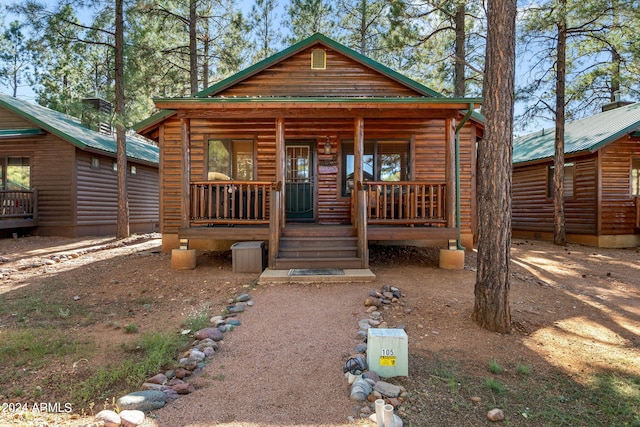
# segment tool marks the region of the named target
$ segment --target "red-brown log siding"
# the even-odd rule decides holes
[[[226,90],[216,95],[228,97],[262,96],[289,97],[303,96],[316,97],[387,96],[391,97],[402,96],[419,96],[416,92],[397,82],[331,49],[326,48],[326,70],[311,70],[311,51],[319,46],[312,46],[266,69]]]

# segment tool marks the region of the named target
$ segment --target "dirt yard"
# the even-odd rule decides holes
[[[198,268],[188,271],[171,271],[169,255],[160,253],[158,235],[148,235],[117,243],[109,239],[70,239],[30,237],[0,240],[0,335],[14,328],[39,326],[55,317],[58,325],[97,348],[84,373],[121,359],[120,346],[146,332],[165,330],[178,332],[185,316],[207,303],[222,311],[228,299],[246,291],[253,295],[257,305],[239,317],[244,323],[225,340],[224,346],[248,351],[223,351],[224,361],[196,383],[197,392],[182,398],[148,419],[148,425],[303,426],[348,425],[347,416],[359,417],[357,403],[350,400],[341,365],[356,345],[357,320],[367,316],[363,302],[370,290],[386,285],[397,286],[403,294],[402,304],[382,313],[390,327],[404,326],[409,337],[409,376],[392,381],[407,388],[407,396],[397,412],[408,426],[463,426],[492,424],[486,420],[487,410],[498,406],[505,411],[506,425],[585,425],[568,421],[565,410],[581,421],[589,417],[581,412],[597,414],[597,403],[578,403],[581,387],[590,387],[599,373],[606,372],[623,377],[640,378],[640,253],[639,249],[611,250],[572,245],[563,248],[544,242],[516,240],[512,244],[511,293],[512,334],[504,336],[479,329],[470,319],[473,308],[476,254],[468,251],[463,272],[437,269],[437,250],[402,247],[375,247],[371,249],[371,269],[377,276],[376,282],[364,285],[257,285],[258,274],[232,274],[231,252],[198,254]],[[16,367],[5,360],[0,361],[0,403],[28,401],[61,401],[59,382],[72,375],[79,361],[68,360],[34,369]],[[298,345],[302,352],[278,352],[278,364],[262,363],[265,372],[275,365],[289,367],[287,375],[278,376],[277,383],[298,393],[266,398],[280,388],[248,387],[234,379],[249,365],[259,363],[259,354],[271,361],[275,355],[251,351],[257,345],[248,334],[277,338],[280,347]],[[74,408],[75,415],[31,420],[0,413],[0,425],[84,425],[91,419],[79,416],[81,408]],[[22,300],[56,306],[59,315],[34,310],[2,310],[1,305],[17,307]],[[256,404],[266,408],[278,401],[278,419],[266,420]],[[299,390],[311,371],[320,371],[308,388]],[[316,404],[319,398],[336,400],[333,410]],[[2,381],[16,368],[25,372],[10,383]],[[138,334],[124,334],[123,326],[135,323]],[[560,414],[547,414],[550,395],[555,399],[553,409]],[[307,418],[317,408],[327,419]],[[323,333],[307,338],[307,330],[319,328]],[[323,322],[306,327],[303,319],[317,319]],[[217,381],[219,368],[224,363],[224,382]],[[97,409],[106,396],[96,397]]]

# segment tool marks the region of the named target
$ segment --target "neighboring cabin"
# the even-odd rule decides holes
[[[483,131],[482,118],[473,112],[479,105],[479,99],[444,97],[426,87],[318,33],[265,60],[198,93],[194,98],[154,99],[159,112],[135,127],[139,133],[158,142],[161,150],[160,218],[164,251],[186,244],[202,248],[246,240],[264,240],[269,248],[269,265],[275,269],[326,267],[359,268],[368,266],[367,244],[380,241],[408,241],[445,247],[452,239],[471,249],[474,241],[475,219],[475,146]]]
[[[631,247],[640,245],[640,103],[622,103],[618,101],[605,107],[601,113],[568,123],[565,130],[565,178],[564,182],[567,241],[603,247]],[[513,210],[512,225],[514,237],[553,239],[553,177],[554,129],[548,129],[514,139],[513,154]]]
[[[115,235],[117,220],[116,136],[95,131],[82,125],[79,120],[64,114],[0,93],[0,231],[4,234],[27,230],[34,235],[72,237],[102,235]],[[128,186],[131,234],[158,231],[158,147],[139,137],[127,136]]]

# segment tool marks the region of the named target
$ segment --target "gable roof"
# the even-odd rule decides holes
[[[565,124],[565,155],[584,152],[591,153],[598,150],[607,144],[616,140],[625,135],[640,129],[640,103],[635,103],[600,113]],[[511,163],[515,164],[550,158],[554,157],[555,128],[549,128],[544,130],[516,138],[513,142],[513,159]]]
[[[290,57],[315,44],[320,44],[332,49],[351,59],[368,67],[379,73],[412,89],[423,96],[432,97],[442,97],[444,96],[423,85],[393,70],[388,67],[361,54],[319,33],[316,33],[284,50],[269,57],[249,67],[244,70],[221,81],[197,93],[195,97],[210,97],[221,91],[230,87],[243,80],[260,72],[285,59]]]
[[[386,66],[363,55],[321,34],[317,33],[277,53],[195,94],[193,98],[178,98],[174,100],[194,101],[199,100],[203,102],[214,101],[213,97],[221,92],[314,45],[320,44],[335,51],[416,92],[416,97],[370,99],[365,97],[351,98],[308,97],[260,98],[259,101],[280,101],[287,100],[291,101],[324,102],[331,101],[342,102],[351,101],[355,99],[362,103],[368,100],[379,102],[402,102],[402,100],[411,99],[418,101],[428,99],[432,102],[440,101],[444,103],[452,101],[467,103],[480,103],[478,98],[449,98],[397,72]],[[165,109],[134,125],[133,129],[138,131],[150,128],[175,113],[175,110]],[[221,98],[217,101],[228,103],[241,102],[254,98],[232,99],[228,98]],[[472,117],[479,122],[483,122],[485,117],[474,111]]]
[[[83,150],[87,149],[101,151],[113,156],[117,153],[115,136],[105,135],[83,126],[77,118],[28,102],[0,93],[0,107],[3,107],[35,125],[39,128],[51,133]],[[126,135],[127,157],[157,165],[159,161],[159,150],[157,146],[148,143],[138,137]],[[2,131],[5,136],[21,136],[37,133],[36,130],[20,128],[22,129],[6,129]]]

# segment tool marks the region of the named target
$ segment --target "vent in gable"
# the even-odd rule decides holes
[[[322,70],[326,69],[326,51],[322,49],[314,49],[311,53],[311,69]]]

